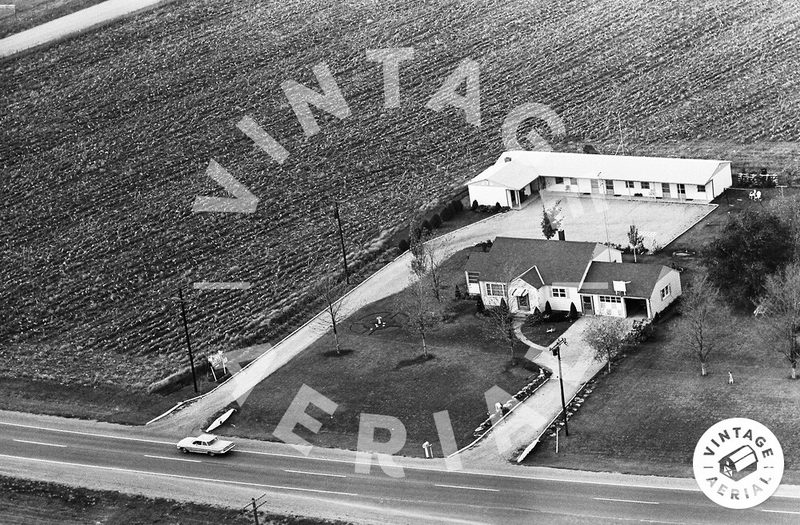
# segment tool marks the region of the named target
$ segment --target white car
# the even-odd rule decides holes
[[[179,441],[176,446],[183,453],[203,453],[212,456],[219,454],[225,454],[236,446],[232,442],[220,439],[216,435],[204,433],[196,437],[188,437]]]

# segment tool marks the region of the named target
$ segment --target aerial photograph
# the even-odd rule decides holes
[[[800,524],[800,0],[0,0],[0,524],[466,525],[591,524]]]

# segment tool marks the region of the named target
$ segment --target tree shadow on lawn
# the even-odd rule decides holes
[[[432,360],[436,358],[436,356],[430,353],[427,355],[420,355],[416,357],[399,361],[394,370],[399,370],[405,367],[421,364],[425,363]]]
[[[339,350],[334,349],[325,351],[320,354],[326,357],[331,357],[335,358],[340,357],[345,357],[353,353],[355,351],[352,349],[347,349],[343,348]]]

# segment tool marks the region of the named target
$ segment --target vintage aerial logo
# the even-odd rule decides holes
[[[709,499],[722,506],[733,509],[744,509],[753,507],[767,500],[775,491],[779,485],[784,471],[784,456],[780,443],[772,432],[761,423],[745,418],[730,418],[716,423],[705,432],[698,442],[694,452],[693,465],[695,478],[701,489]]]

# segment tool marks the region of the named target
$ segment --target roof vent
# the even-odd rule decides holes
[[[512,158],[510,157],[505,157],[504,160],[504,162],[511,162],[512,160]]]

